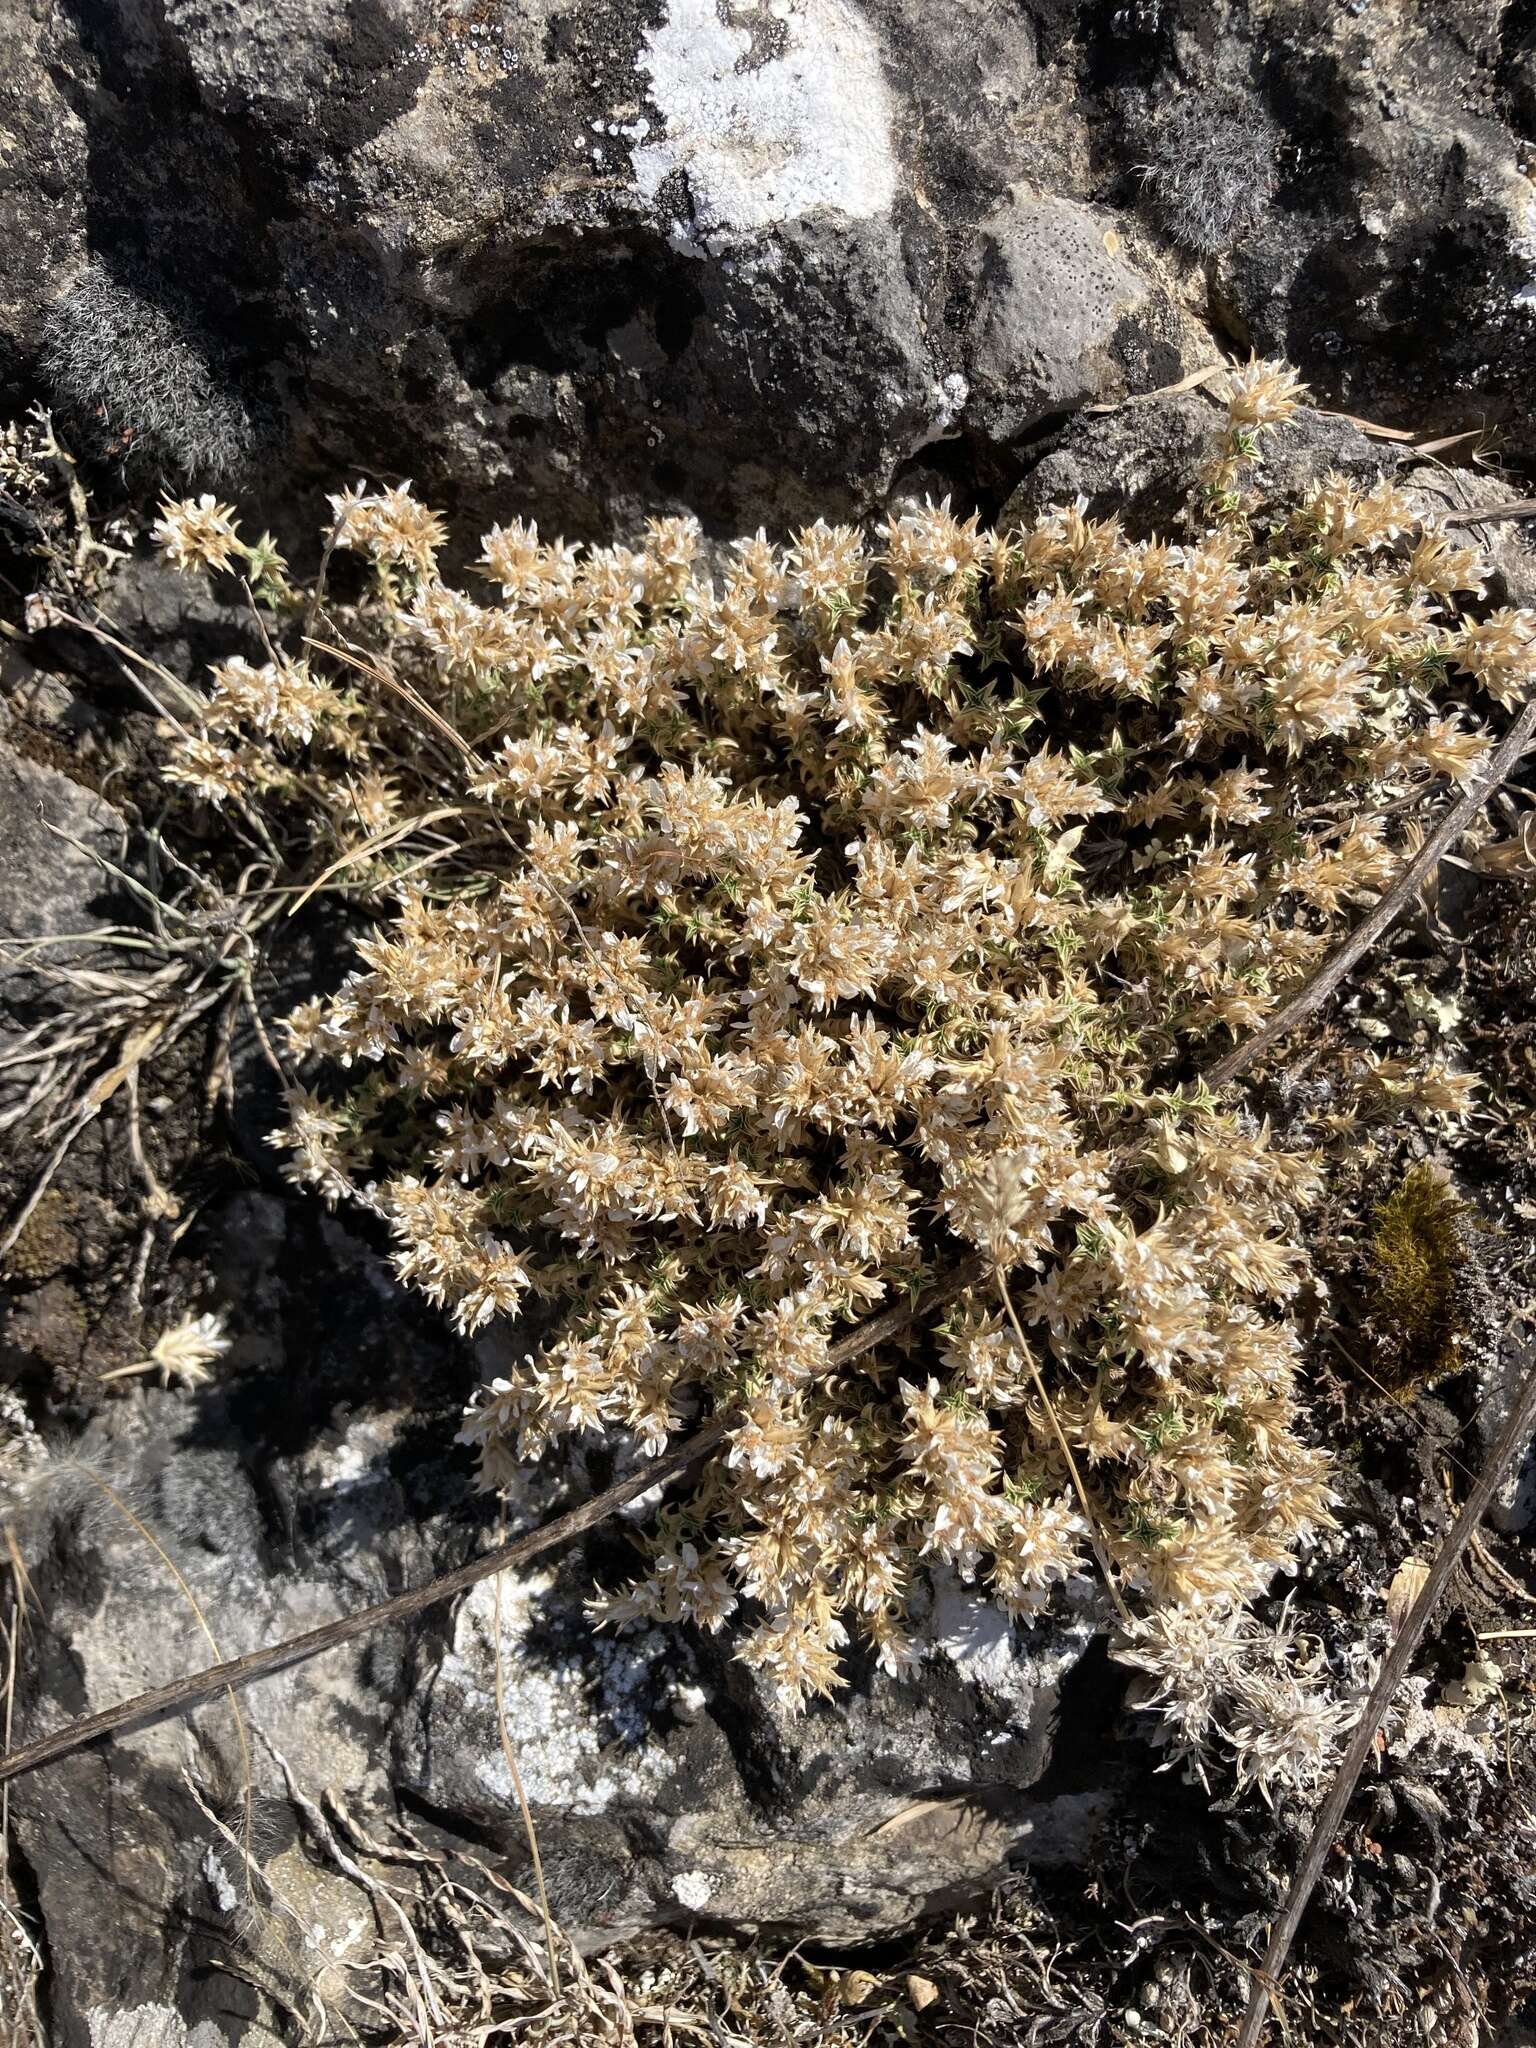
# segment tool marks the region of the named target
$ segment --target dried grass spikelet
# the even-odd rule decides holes
[[[229,1350],[231,1341],[225,1333],[222,1317],[216,1312],[206,1311],[194,1316],[188,1315],[162,1333],[144,1358],[100,1374],[103,1382],[157,1371],[162,1385],[168,1387],[174,1382],[192,1390],[213,1380],[212,1364]]]
[[[477,1395],[463,1427],[491,1487],[566,1436],[615,1435],[653,1452],[701,1412],[735,1416],[722,1457],[657,1526],[637,1580],[600,1603],[607,1618],[723,1625],[789,1704],[836,1687],[853,1632],[895,1673],[913,1660],[908,1599],[927,1562],[940,1559],[1028,1615],[1099,1548],[1099,1569],[1129,1615],[1240,1604],[1269,1584],[1330,1511],[1328,1472],[1307,1439],[1291,1305],[1307,1269],[1297,1221],[1317,1174],[1243,1111],[1188,1083],[1219,1047],[1259,1027],[1400,867],[1418,793],[1473,771],[1488,743],[1478,707],[1528,688],[1531,621],[1484,614],[1481,563],[1417,520],[1396,491],[1325,478],[1291,510],[1253,500],[1250,458],[1302,395],[1281,364],[1232,371],[1229,433],[1201,532],[1142,542],[1070,505],[1004,534],[930,504],[868,534],[825,524],[713,548],[690,520],[652,521],[635,547],[577,549],[515,520],[487,534],[474,596],[441,577],[442,524],[404,488],[337,499],[337,544],[362,556],[367,587],[338,617],[342,657],[297,645],[305,613],[273,599],[270,665],[216,677],[205,726],[175,747],[170,773],[204,800],[258,803],[271,831],[375,912],[354,974],[289,1020],[290,1051],[306,1067],[281,1138],[294,1180],[386,1219],[400,1275],[472,1332],[541,1303],[546,1336]],[[928,1336],[832,1372],[837,1337],[972,1249],[994,1268]]]

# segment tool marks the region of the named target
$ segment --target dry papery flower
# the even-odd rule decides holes
[[[174,1381],[192,1390],[212,1381],[211,1365],[231,1348],[221,1315],[212,1311],[184,1317],[160,1336],[145,1357],[100,1375],[104,1382],[158,1371],[163,1386],[169,1387]]]
[[[1421,792],[1474,776],[1488,749],[1477,692],[1509,706],[1536,676],[1533,618],[1457,607],[1483,590],[1480,559],[1422,521],[1395,487],[1324,478],[1296,507],[1267,511],[1245,487],[1251,457],[1300,396],[1282,365],[1230,373],[1231,426],[1196,538],[1140,541],[1071,507],[1002,533],[930,504],[867,532],[817,522],[776,547],[761,534],[717,551],[687,517],[652,520],[638,546],[576,549],[517,520],[485,535],[476,595],[440,580],[444,525],[404,487],[336,498],[335,543],[363,557],[363,594],[344,606],[271,605],[272,660],[215,669],[204,727],[176,745],[169,773],[211,802],[254,804],[379,915],[354,974],[289,1020],[290,1047],[310,1068],[280,1136],[294,1181],[387,1218],[399,1274],[474,1333],[541,1297],[551,1335],[474,1399],[463,1428],[492,1489],[562,1436],[606,1432],[652,1452],[705,1413],[734,1416],[722,1454],[657,1522],[642,1575],[595,1606],[608,1621],[736,1622],[739,1654],[794,1704],[836,1688],[853,1631],[893,1673],[913,1661],[907,1602],[924,1567],[941,1562],[1028,1618],[1101,1547],[1129,1611],[1208,1610],[1225,1629],[1329,1516],[1330,1476],[1299,1407],[1300,1340],[1288,1309],[1308,1270],[1297,1221],[1318,1169],[1196,1078],[1226,1045],[1260,1025],[1400,868]],[[931,1328],[830,1372],[836,1337],[978,1247],[993,1269]],[[224,567],[238,531],[223,506],[166,505],[159,530],[174,559]],[[1443,1074],[1432,1113],[1464,1112],[1470,1082]],[[288,588],[264,541],[267,587]]]

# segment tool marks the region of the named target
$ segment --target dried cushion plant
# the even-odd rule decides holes
[[[851,1630],[894,1672],[912,1661],[906,1602],[924,1561],[942,1560],[1022,1617],[1098,1555],[1153,1673],[1166,1680],[1201,1602],[1219,1634],[1329,1514],[1329,1474],[1298,1406],[1299,1338],[1287,1311],[1307,1270],[1296,1219],[1316,1170],[1195,1077],[1293,990],[1411,847],[1413,800],[1440,776],[1464,782],[1487,754],[1469,683],[1510,706],[1536,675],[1536,621],[1518,612],[1462,618],[1454,597],[1483,589],[1478,557],[1420,522],[1395,489],[1324,480],[1297,509],[1266,514],[1243,485],[1260,434],[1294,410],[1298,386],[1263,363],[1230,375],[1230,429],[1200,536],[1173,546],[1065,511],[999,534],[930,506],[865,535],[817,523],[778,549],[760,535],[711,560],[692,521],[654,520],[639,548],[573,549],[517,522],[484,538],[485,602],[440,580],[444,528],[405,488],[336,499],[336,542],[370,564],[365,594],[334,616],[348,647],[217,669],[204,728],[179,740],[170,772],[210,801],[302,817],[323,858],[388,905],[352,976],[290,1019],[292,1049],[331,1078],[294,1093],[284,1143],[295,1180],[387,1218],[399,1273],[474,1332],[541,1296],[558,1315],[541,1348],[475,1399],[464,1425],[491,1488],[564,1434],[615,1432],[653,1450],[702,1412],[735,1416],[723,1455],[657,1523],[644,1572],[598,1612],[739,1626],[739,1653],[793,1703],[837,1687]],[[985,1274],[931,1330],[828,1372],[835,1338],[974,1249]],[[177,561],[250,564],[298,646],[301,611],[266,543],[249,556],[224,506],[167,505],[159,533]],[[1418,1100],[1451,1116],[1467,1103],[1466,1077],[1418,1072]]]

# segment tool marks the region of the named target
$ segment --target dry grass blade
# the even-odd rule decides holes
[[[70,1148],[95,1114],[94,1108],[87,1108],[68,1125],[46,1158],[42,1168],[0,1242],[0,1257],[11,1251],[47,1190]]]
[[[998,1265],[995,1275],[998,1291],[1021,1353],[1026,1362],[1037,1397],[1040,1401],[1067,1467],[1073,1489],[1084,1517],[1105,1588],[1124,1627],[1131,1628],[1131,1617],[1120,1592],[1099,1518],[1081,1475],[1077,1462],[1047,1390],[1017,1314],[1003,1269]]]
[[[538,1837],[521,1772],[507,1726],[502,1611],[504,1575],[498,1573],[493,1581],[494,1679],[494,1698],[499,1743],[513,1783],[523,1822],[536,1884],[549,1964],[551,1995],[558,1997],[561,1991],[555,1929],[550,1907]]]
[[[12,1249],[76,1140],[122,1085],[136,1082],[139,1064],[167,1033],[168,1023],[162,1019],[131,1036],[111,1066],[87,1086],[77,1098],[77,1111],[51,1150],[0,1243],[0,1257]],[[144,1161],[143,1168],[152,1202],[162,1203],[167,1199]],[[134,1145],[142,1162],[142,1146],[134,1136]]]
[[[1149,403],[1167,397],[1180,395],[1201,387],[1226,372],[1228,365],[1224,362],[1218,362],[1193,370],[1180,380],[1146,392],[1133,393],[1120,400],[1099,402],[1085,406],[1082,410],[1089,415],[1102,415]]]
[[[447,2017],[434,1985],[434,1972],[412,1924],[393,1888],[369,1876],[345,1849],[326,1815],[302,1790],[287,1759],[280,1752],[274,1751],[291,1800],[337,1867],[394,1919],[400,1930],[405,1954],[422,1997],[422,2009],[437,2029],[446,2025]]]
[[[306,644],[369,677],[382,687],[401,698],[440,737],[461,753],[469,767],[478,768],[480,764],[473,750],[458,731],[413,688],[386,669],[382,663],[346,646],[307,637]]]
[[[1442,456],[1454,448],[1485,442],[1486,437],[1485,430],[1479,428],[1463,430],[1414,442],[1413,454],[1418,457]]]
[[[157,714],[178,732],[185,732],[186,728],[148,688],[137,671],[141,670],[154,676],[179,695],[194,714],[201,714],[202,701],[186,682],[160,663],[144,655],[125,640],[102,625],[82,617],[78,612],[63,615],[69,625],[117,654],[124,673]]]
[[[159,1560],[174,1581],[216,1658],[222,1654],[204,1611],[183,1573],[152,1531],[105,1479],[82,1463],[70,1459],[62,1468],[78,1475],[95,1487]],[[253,1896],[251,1843],[254,1790],[254,1774],[246,1720],[233,1686],[225,1687],[231,1708],[242,1761],[242,1855],[248,1897]]]
[[[1451,511],[1442,516],[1445,525],[1470,525],[1530,519],[1536,519],[1536,498],[1508,502],[1479,510]]]
[[[263,930],[280,912],[282,897],[276,890],[249,888],[253,869],[243,874],[234,894],[215,899],[200,910],[164,896],[64,831],[49,827],[147,905],[151,929],[106,925],[94,933],[55,935],[1,949],[12,959],[25,959],[37,975],[72,999],[26,1033],[0,1065],[0,1073],[32,1068],[32,1080],[0,1110],[0,1131],[38,1119],[37,1141],[50,1149],[0,1242],[0,1256],[12,1248],[78,1137],[120,1090],[128,1097],[128,1146],[153,1216],[170,1216],[177,1206],[153,1173],[139,1134],[136,1108],[139,1075],[147,1062],[167,1050],[213,1008],[248,989]],[[87,953],[33,964],[35,956],[62,947],[89,946]],[[255,1019],[258,1038],[270,1057],[264,1026]]]
[[[1254,1973],[1254,1987],[1235,2048],[1257,2048],[1297,1932],[1341,1824],[1352,1793],[1374,1745],[1379,1728],[1452,1575],[1477,1534],[1479,1523],[1516,1459],[1526,1449],[1536,1428],[1536,1353],[1527,1359],[1525,1382],[1454,1525],[1443,1540],[1397,1638],[1391,1645],[1314,1825],[1282,1911],[1273,1926],[1263,1963]]]
[[[1321,416],[1341,420],[1354,427],[1369,438],[1400,444],[1409,444],[1415,441],[1415,431],[1390,427],[1367,418],[1343,411],[1320,409]]]
[[[327,1972],[316,1973],[309,1929],[302,1915],[273,1882],[269,1873],[253,1862],[248,1865],[249,1889],[244,1916],[243,1940],[261,1971],[237,1969],[227,1960],[222,1966],[285,2009],[297,2024],[296,2039],[328,2042],[338,2033],[355,2042],[359,2036],[343,2015],[333,2014],[324,1995]],[[190,1771],[181,1776],[187,1793],[212,1828],[239,1855],[244,1845],[207,1801]],[[290,2001],[295,1995],[308,2003],[307,2017]],[[265,1910],[257,1904],[257,1886],[268,1900]]]
[[[460,805],[446,805],[403,821],[399,824],[372,836],[367,841],[338,857],[302,889],[288,906],[286,915],[292,917],[335,877],[361,862],[402,842],[416,832],[447,820],[467,815],[467,807]]]
[[[144,903],[150,912],[157,935],[164,939],[163,918],[169,915],[184,924],[189,921],[180,907],[167,901],[120,864],[109,860],[65,829],[44,818],[42,822],[51,835],[62,840],[80,855],[98,866],[116,882]]]

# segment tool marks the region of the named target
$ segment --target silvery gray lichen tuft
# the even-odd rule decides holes
[[[1241,230],[1261,216],[1276,190],[1279,132],[1254,97],[1196,92],[1178,100],[1151,121],[1146,132],[1147,159],[1137,167],[1157,223],[1174,242],[1196,254],[1207,257],[1230,245]]]
[[[184,306],[115,277],[95,261],[49,314],[42,360],[43,375],[53,402],[90,454],[189,482],[230,482],[245,473],[257,438],[251,411],[217,345],[201,331]]]

